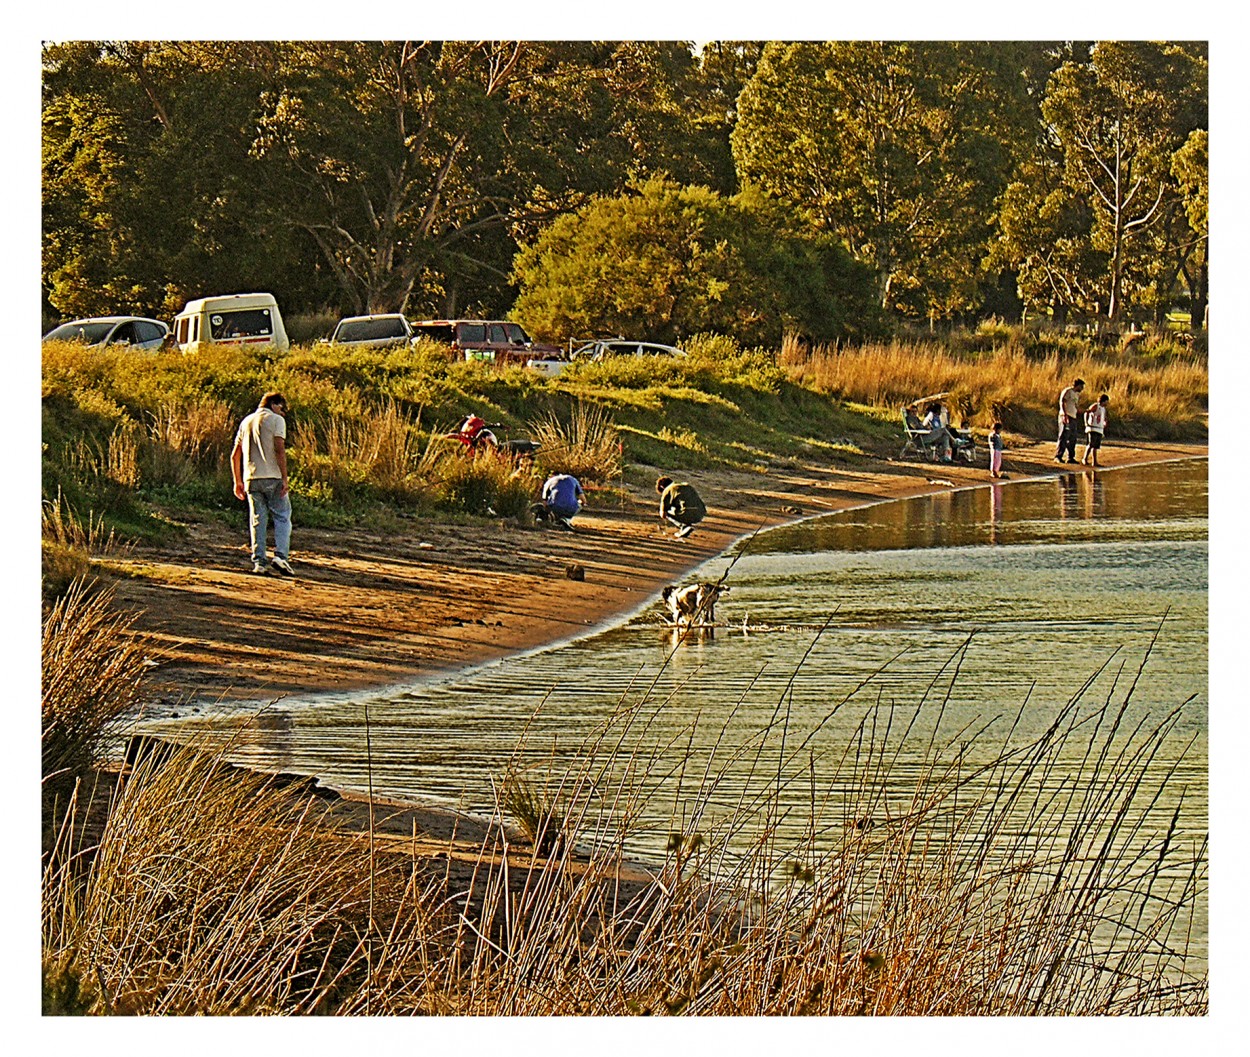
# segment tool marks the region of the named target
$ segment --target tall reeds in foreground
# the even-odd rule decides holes
[[[305,806],[258,775],[235,770],[204,754],[184,750],[146,755],[119,786],[100,846],[89,857],[63,840],[49,857],[44,876],[44,1012],[207,1014],[310,1013],[335,1010],[357,998],[365,1012],[374,982],[390,979],[392,959],[404,954],[426,926],[424,899],[405,864],[390,861],[371,882],[367,851],[357,839],[335,839],[311,818]],[[374,905],[392,918],[370,958],[376,918],[369,913]]]
[[[119,719],[137,704],[148,649],[130,633],[135,617],[113,608],[111,591],[92,591],[88,583],[79,579],[51,606],[42,627],[42,773],[45,796],[71,788],[76,778],[85,777],[102,758],[106,739],[115,732]]]
[[[850,699],[833,703],[824,721],[805,733],[791,729],[782,700],[770,725],[735,744],[729,719],[691,755],[697,718],[683,731],[653,737],[656,714],[677,705],[642,687],[576,749],[539,770],[510,768],[490,837],[458,875],[447,862],[327,830],[309,810],[257,777],[231,772],[206,753],[145,760],[123,783],[96,851],[59,846],[46,858],[44,876],[45,985],[51,1000],[100,1012],[272,1012],[533,1014],[838,1014],[981,1015],[1201,1014],[1208,1004],[1205,960],[1189,947],[1203,924],[1207,844],[1183,818],[1183,797],[1160,812],[1180,773],[1160,752],[1175,745],[1184,706],[1154,722],[1126,725],[1128,699],[1090,704],[1077,694],[1039,738],[1022,740],[1011,717],[921,740],[921,752],[903,755],[908,734],[944,708],[941,699],[903,708],[885,701],[869,680],[857,693],[879,695],[849,738],[821,739],[824,726]],[[649,835],[659,857],[646,869],[628,863],[624,850],[657,817],[669,820]],[[507,836],[505,804],[528,816],[535,843]],[[903,768],[911,783],[881,780]]]

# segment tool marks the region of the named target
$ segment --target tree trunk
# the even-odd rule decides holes
[[[1206,328],[1206,316],[1208,304],[1208,256],[1206,250],[1206,245],[1204,241],[1202,258],[1198,269],[1197,282],[1191,287],[1190,308],[1191,319],[1190,326],[1191,333]]]

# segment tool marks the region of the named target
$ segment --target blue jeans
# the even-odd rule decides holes
[[[1068,462],[1075,461],[1075,451],[1078,438],[1077,421],[1075,418],[1068,423],[1060,422],[1058,426],[1058,437],[1055,455],[1055,460],[1061,460],[1066,450]]]
[[[264,563],[266,559],[266,539],[269,517],[273,519],[276,555],[283,560],[288,560],[291,529],[291,507],[289,495],[281,495],[282,481],[277,478],[257,478],[249,482],[247,486],[250,521],[250,536],[253,561]]]
[[[560,519],[565,520],[569,520],[579,512],[580,508],[580,504],[574,504],[570,506],[560,505],[548,503],[547,507],[551,514]]]

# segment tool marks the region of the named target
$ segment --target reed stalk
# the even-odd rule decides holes
[[[640,681],[596,728],[522,772],[514,759],[475,858],[457,872],[375,839],[372,817],[372,733],[369,742],[371,822],[360,838],[334,832],[305,800],[221,763],[206,744],[141,761],[121,784],[98,847],[83,850],[60,838],[44,863],[44,950],[46,992],[66,1011],[125,1012],[554,1015],[1201,1015],[1208,1000],[1204,962],[1189,946],[1205,905],[1207,843],[1182,824],[1181,806],[1160,813],[1161,794],[1176,783],[1185,754],[1164,764],[1188,705],[1152,720],[1125,723],[1137,675],[1112,657],[1031,741],[1019,738],[1020,710],[951,730],[942,720],[966,642],[912,705],[899,706],[869,677],[806,732],[795,729],[781,692],[771,724],[735,742],[727,719],[707,738],[697,711],[674,730],[653,722],[675,699]],[[832,741],[820,731],[849,703],[864,709],[852,737]],[[905,738],[925,749],[908,762],[910,787],[881,780],[899,767]],[[1090,698],[1109,679],[1105,700]]]

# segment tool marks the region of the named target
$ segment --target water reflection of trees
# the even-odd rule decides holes
[[[866,551],[1031,542],[1039,538],[1053,539],[1053,529],[1040,535],[1031,526],[1060,524],[1060,539],[1067,535],[1061,526],[1105,518],[1128,521],[1187,519],[1206,516],[1206,460],[1189,461],[1110,471],[1062,471],[1049,478],[951,491],[868,507],[772,531],[757,539],[751,547],[755,553],[811,552],[825,550]]]

